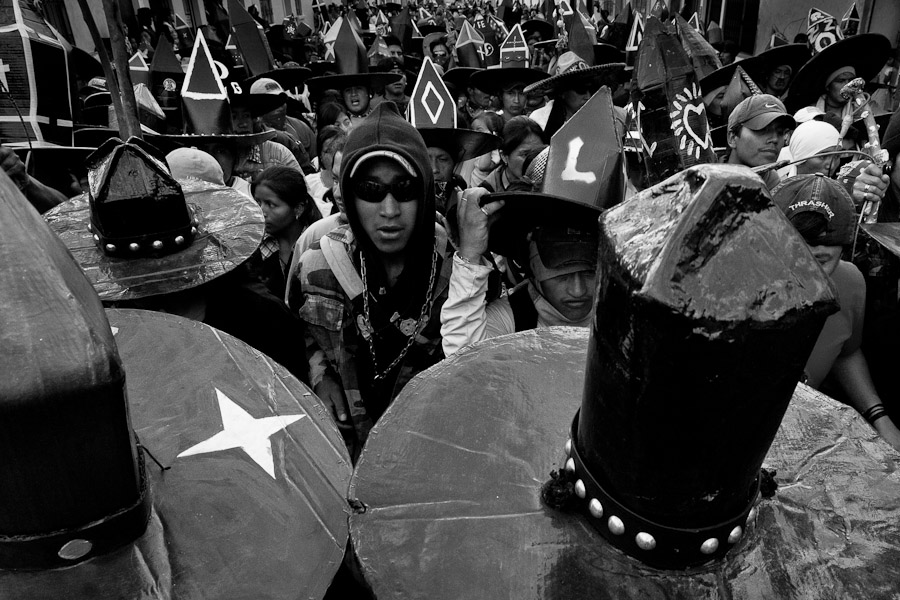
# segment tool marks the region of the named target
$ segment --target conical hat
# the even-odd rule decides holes
[[[142,83],[146,86],[150,87],[150,68],[141,52],[137,52],[128,60],[130,74],[133,86]]]
[[[369,72],[368,59],[364,45],[348,19],[343,19],[340,24],[336,23],[329,31],[330,37],[336,26],[338,28],[333,37],[333,47],[338,74],[314,77],[306,81],[312,93],[319,94],[329,89],[341,90],[357,86],[370,87],[377,84],[385,85],[399,81],[401,76],[395,73]]]
[[[456,105],[453,97],[449,92],[431,60],[426,57],[418,75],[410,100],[408,111],[408,118],[422,136],[427,147],[436,147],[444,149],[458,163],[487,153],[499,147],[500,139],[494,135],[457,127],[457,118]]]
[[[273,70],[275,66],[274,59],[266,37],[260,24],[249,14],[240,0],[228,0],[229,21],[233,32],[233,38],[242,56],[248,75],[252,76]]]
[[[111,311],[108,319],[96,294],[68,252],[6,176],[0,175],[5,201],[0,208],[0,253],[6,266],[0,274],[0,300],[9,319],[2,348],[3,364],[17,374],[2,383],[4,463],[0,496],[0,596],[11,598],[141,598],[248,598],[322,597],[342,558],[347,532],[345,495],[351,471],[341,437],[311,391],[268,358],[230,336],[199,323],[148,311]]]
[[[473,74],[470,79],[473,86],[481,90],[499,95],[503,91],[514,85],[527,86],[548,77],[547,73],[530,68],[530,52],[522,32],[521,26],[517,24],[510,32],[500,47],[498,66],[490,67],[482,72]],[[487,48],[487,40],[484,47]]]

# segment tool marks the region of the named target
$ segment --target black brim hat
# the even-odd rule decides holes
[[[597,65],[575,70],[570,70],[541,80],[528,86],[524,90],[526,94],[551,94],[560,93],[576,85],[590,82],[598,86],[606,85],[615,88],[621,81],[626,67],[625,63],[610,63]]]
[[[856,76],[868,82],[878,74],[890,55],[891,43],[884,35],[873,33],[865,33],[840,40],[826,47],[814,56],[796,73],[789,88],[786,104],[791,112],[806,106],[815,104],[820,96],[826,92],[826,79],[835,70],[848,65],[855,69]]]
[[[537,33],[541,36],[541,41],[546,41],[553,37],[554,33],[554,25],[546,21],[535,19],[522,22],[521,26],[526,38],[533,33]]]
[[[488,153],[499,148],[502,139],[495,135],[462,128],[417,128],[425,142],[426,147],[437,147],[445,150],[459,163]]]
[[[0,589],[4,598],[219,598],[321,598],[342,559],[347,536],[346,490],[352,470],[338,430],[311,391],[276,363],[235,338],[197,322],[148,311],[106,311],[67,249],[5,175],[0,177],[5,202],[0,207],[2,271],[0,297],[6,319],[0,362],[17,373],[0,384],[3,399],[2,438],[5,457],[0,498]]]
[[[599,589],[616,598],[692,598],[704,589],[703,598],[749,600],[764,590],[789,590],[787,596],[826,598],[835,590],[856,590],[875,597],[894,589],[898,575],[900,526],[894,516],[900,476],[885,472],[884,461],[895,454],[851,409],[799,384],[765,464],[785,486],[756,506],[734,553],[722,561],[687,571],[653,570],[609,545],[583,515],[550,510],[540,500],[540,483],[560,466],[573,415],[580,405],[588,344],[587,328],[545,328],[494,339],[467,348],[424,373],[397,398],[382,417],[360,456],[351,486],[353,497],[366,505],[367,512],[350,515],[352,546],[364,576],[376,597],[467,597],[540,599],[592,597]],[[833,523],[867,523],[836,537]],[[496,383],[497,396],[485,403],[485,387]],[[862,571],[844,566],[862,561],[872,568]]]
[[[447,83],[455,86],[457,90],[465,91],[469,86],[470,77],[475,73],[484,69],[473,67],[455,67],[448,70],[442,75],[442,79]]]
[[[509,67],[505,68],[490,68],[472,74],[469,81],[471,86],[493,95],[500,95],[503,91],[516,86],[527,87],[550,76],[546,73],[535,69],[518,67]]]
[[[234,133],[230,134],[198,134],[188,133],[182,134],[148,135],[148,141],[158,147],[163,148],[184,146],[193,147],[200,147],[223,143],[233,143],[237,148],[254,146],[275,138],[278,133],[272,130],[245,134]]]
[[[777,46],[759,54],[741,61],[740,65],[754,81],[761,85],[765,84],[765,78],[769,72],[781,65],[791,66],[792,76],[797,74],[799,70],[810,58],[810,52],[806,44],[786,44],[788,45]]]
[[[594,56],[594,65],[600,65],[612,63],[625,63],[625,53],[613,45],[605,43],[593,44]]]
[[[110,257],[98,248],[90,230],[90,209],[86,193],[49,210],[44,217],[72,254],[103,301],[110,302],[167,294],[192,288],[208,282],[238,267],[254,253],[261,243],[264,231],[264,221],[261,209],[252,199],[233,189],[195,180],[180,181],[186,202],[192,209],[197,222],[195,240],[184,250],[162,256],[129,259]]]
[[[704,96],[719,88],[728,86],[732,79],[738,67],[744,62],[742,61],[729,64],[720,68],[699,80],[701,91]]]
[[[391,73],[368,72],[370,73],[342,74],[327,75],[310,78],[306,82],[312,95],[317,96],[331,89],[340,91],[353,87],[364,87],[370,89],[374,87],[383,86],[398,82],[401,78],[401,74]]]

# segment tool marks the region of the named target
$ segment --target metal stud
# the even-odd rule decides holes
[[[729,535],[727,540],[729,544],[735,544],[741,539],[743,532],[742,528],[739,526],[735,526],[732,530]]]
[[[568,439],[565,445],[565,452],[567,455],[571,454],[572,448],[572,440]]]
[[[180,245],[184,244],[185,240],[186,239],[182,236],[177,236],[173,239],[176,245]]]
[[[575,492],[578,497],[582,499],[586,498],[586,490],[584,482],[580,479],[578,479],[575,484]]]
[[[750,510],[750,511],[748,515],[747,522],[751,522],[755,520],[758,514],[758,509],[759,508],[755,507]]]
[[[638,547],[643,550],[647,551],[652,550],[656,547],[656,541],[654,537],[650,534],[645,532],[639,532],[635,537],[635,541]]]
[[[92,550],[92,544],[90,541],[82,539],[74,539],[63,545],[58,552],[58,557],[68,560],[76,560],[84,556]]]
[[[116,246],[113,244],[106,244],[105,248],[107,252],[116,252]]]
[[[607,524],[610,531],[612,533],[615,535],[620,535],[624,534],[625,530],[624,524],[620,518],[614,515],[609,517]]]
[[[156,240],[152,242],[152,246],[154,250],[159,250],[163,249],[163,242],[158,240]]]
[[[591,516],[597,518],[601,518],[603,515],[603,507],[598,499],[595,498],[590,501],[588,506]]]
[[[141,249],[140,248],[139,244],[135,243],[131,243],[130,245],[129,243],[129,249],[133,252],[137,252]]]
[[[96,234],[93,235],[93,241],[94,239],[95,243],[99,243],[100,241],[100,239],[98,235]]]
[[[702,544],[700,548],[700,552],[707,555],[711,554],[717,551],[719,546],[719,541],[715,538],[709,538]]]
[[[191,230],[191,235],[197,235],[197,229],[196,227],[192,227]]]
[[[574,459],[572,458],[568,458],[565,464],[565,468],[567,472],[574,473],[575,471],[575,466]]]

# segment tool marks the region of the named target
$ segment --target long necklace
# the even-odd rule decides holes
[[[405,327],[402,321],[398,327],[403,335],[408,337],[407,344],[387,368],[379,372],[374,346],[374,329],[370,322],[369,296],[365,255],[361,255],[361,271],[363,286],[363,303],[364,313],[361,317],[362,322],[357,324],[361,333],[368,343],[372,359],[373,367],[375,372],[374,381],[378,381],[382,379],[389,373],[402,361],[414,342],[416,337],[426,326],[430,317],[433,300],[435,275],[436,275],[437,251],[433,250],[429,281],[425,300],[417,322],[410,327]],[[399,318],[399,314],[395,312],[390,321],[394,325]]]

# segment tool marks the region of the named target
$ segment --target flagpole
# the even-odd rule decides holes
[[[121,112],[117,105],[117,115],[120,131],[124,134],[126,139],[133,137],[143,138],[138,116],[138,112],[130,73],[129,60],[126,49],[120,9],[117,0],[103,0],[103,5],[109,31],[115,69],[117,73],[121,102]]]

